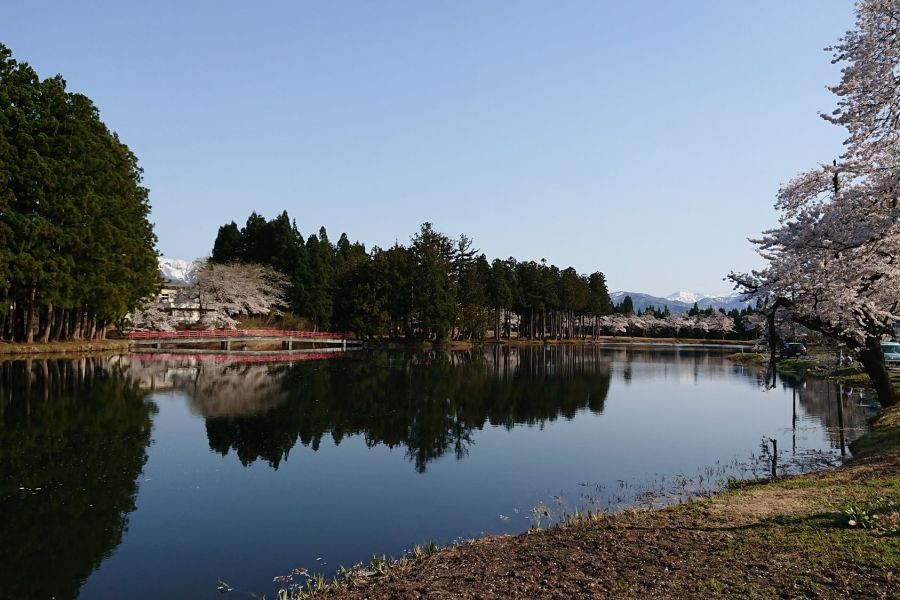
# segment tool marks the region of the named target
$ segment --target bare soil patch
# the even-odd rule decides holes
[[[487,537],[377,569],[359,568],[349,577],[315,593],[314,597],[369,599],[650,598],[900,598],[900,515],[895,507],[900,506],[900,444],[894,443],[873,453],[863,437],[858,459],[833,471],[745,484],[707,499],[654,511],[627,511],[611,517],[584,520],[564,526],[507,537]],[[900,425],[900,409],[885,411],[872,434],[896,440]],[[874,517],[872,529],[850,525],[846,512],[850,507]],[[294,598],[307,594],[295,589]]]

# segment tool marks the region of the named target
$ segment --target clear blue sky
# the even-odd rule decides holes
[[[839,153],[843,132],[817,117],[835,104],[825,86],[836,82],[840,73],[822,49],[853,25],[851,1],[677,2],[524,1],[262,2],[54,2],[6,0],[0,18],[0,40],[45,77],[59,73],[98,104],[102,117],[137,154],[145,171],[162,255],[190,259],[208,254],[219,225],[235,219],[241,225],[253,209],[269,217],[286,208],[305,234],[325,225],[334,241],[342,231],[371,245],[405,241],[426,219],[448,234],[468,233],[488,256],[542,259],[583,271],[604,270],[612,288],[666,294],[680,288],[712,293],[728,291],[723,275],[759,264],[746,238],[777,222],[771,203],[780,182]]]

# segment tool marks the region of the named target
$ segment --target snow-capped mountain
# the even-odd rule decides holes
[[[666,300],[691,304],[697,302],[706,297],[705,295],[693,292],[685,291],[677,291],[665,297]]]
[[[675,292],[665,297],[659,297],[637,292],[618,291],[610,294],[610,298],[615,305],[622,302],[626,296],[630,296],[636,311],[642,311],[651,306],[658,309],[668,306],[670,312],[688,312],[695,302],[701,310],[711,307],[717,310],[721,308],[727,311],[745,308],[749,303],[743,299],[739,293],[725,296],[711,296],[699,293],[684,291]]]
[[[196,261],[190,261],[178,259],[171,259],[159,256],[158,260],[160,275],[166,282],[175,283],[189,283],[193,282],[196,273],[197,265]]]

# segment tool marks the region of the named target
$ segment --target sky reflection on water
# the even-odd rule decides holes
[[[297,566],[327,572],[382,552],[396,554],[429,538],[441,544],[486,533],[512,533],[529,527],[532,507],[542,504],[556,511],[592,502],[596,508],[615,508],[683,479],[713,488],[724,477],[765,474],[762,438],[777,438],[782,468],[803,469],[812,462],[835,460],[867,426],[857,393],[823,381],[780,381],[776,389],[764,391],[760,372],[723,360],[725,350],[554,346],[417,354],[366,352],[334,360],[257,364],[141,356],[0,363],[2,480],[1,533],[5,539],[0,587],[7,596],[104,598],[217,597],[216,582],[224,579],[237,591],[273,594],[272,578]]]

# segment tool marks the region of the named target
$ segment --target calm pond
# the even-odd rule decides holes
[[[858,392],[821,381],[782,380],[767,390],[761,371],[725,361],[726,349],[552,346],[412,354],[361,351],[326,360],[260,363],[145,355],[69,360],[0,362],[0,598],[217,598],[219,579],[235,588],[228,596],[248,598],[250,592],[273,597],[273,578],[299,567],[327,574],[382,552],[395,555],[429,540],[444,544],[488,533],[519,533],[535,522],[534,507],[545,507],[554,519],[578,506],[614,510],[630,505],[660,503],[703,489],[714,489],[730,476],[765,475],[771,467],[769,437],[778,440],[779,471],[796,471],[835,462],[864,430],[867,415]]]

